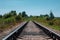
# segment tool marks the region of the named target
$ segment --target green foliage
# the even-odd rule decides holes
[[[8,18],[12,15],[8,14],[5,14],[4,13],[3,18]]]
[[[45,15],[43,16],[45,17],[49,17],[49,15],[47,14]]]
[[[54,19],[54,16],[52,12],[50,12],[50,18],[51,20]]]
[[[15,17],[16,21],[20,21],[21,19],[20,15],[18,15]]]
[[[47,14],[43,15],[41,13],[40,17],[42,18],[45,18],[47,21],[52,20],[54,19],[54,15],[50,10],[50,15]]]
[[[0,15],[0,18],[2,18],[2,15]]]
[[[28,17],[25,11],[22,12],[22,17]]]
[[[4,20],[5,25],[6,24],[10,24],[15,22],[15,18],[13,17],[11,17]]]
[[[41,14],[40,17],[43,18],[45,16]]]
[[[42,24],[48,27],[52,27],[51,28],[56,30],[60,30],[60,17],[54,17],[54,15],[51,11],[49,15],[47,14],[43,15],[41,14],[37,19],[36,15],[33,19],[34,20],[41,23]]]
[[[0,15],[0,29],[3,29],[1,30],[6,29],[13,26],[14,25],[15,25],[20,22],[21,22],[23,18],[24,20],[26,16],[27,18],[27,15],[25,11],[23,12],[21,13],[23,14],[20,13],[17,15],[16,11],[10,11],[10,12],[3,15],[4,16]],[[23,16],[25,17],[22,17]]]
[[[53,25],[53,22],[51,21],[47,24],[52,25]]]
[[[19,15],[22,16],[21,12],[20,11]]]
[[[30,17],[33,17],[31,14]]]
[[[54,25],[60,26],[60,19],[58,18],[57,18],[53,20]]]
[[[17,15],[16,11],[12,11],[9,13],[13,16]]]
[[[52,20],[49,19],[48,21],[44,18],[46,17],[41,18],[43,17],[38,17],[37,19],[35,16],[34,20],[38,22],[39,22],[47,27],[49,27],[56,30],[60,30],[60,18],[55,18]]]
[[[48,16],[46,19],[48,22],[50,20]]]
[[[16,11],[12,11],[7,14],[5,14],[4,13],[3,18],[8,18],[14,16],[18,15],[17,14]]]

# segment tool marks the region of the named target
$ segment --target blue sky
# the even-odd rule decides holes
[[[29,15],[36,15],[45,14],[49,14],[51,9],[53,13],[53,14],[58,17],[60,17],[60,0],[0,0],[0,14],[2,14],[2,15],[11,11],[12,10],[16,10],[17,12],[18,13],[23,11],[27,11],[25,12]]]

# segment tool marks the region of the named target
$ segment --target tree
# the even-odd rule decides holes
[[[47,14],[45,14],[44,17],[49,17],[49,15]]]
[[[2,18],[2,15],[0,15],[0,18]]]
[[[12,15],[8,14],[5,14],[4,13],[3,18],[8,18]]]
[[[25,11],[22,12],[22,17],[28,17]]]
[[[21,11],[18,15],[21,17],[22,17]]]
[[[21,12],[20,11],[19,15],[22,16]]]
[[[51,20],[54,19],[54,16],[51,10],[50,14],[50,18]]]
[[[3,18],[8,18],[14,16],[18,15],[17,14],[16,11],[11,11],[8,13],[3,15]]]
[[[31,14],[30,17],[33,17]]]
[[[43,16],[41,13],[40,15],[41,19]]]
[[[12,16],[16,16],[17,15],[16,11],[11,11],[9,14]]]
[[[49,15],[47,14],[43,16],[45,17],[48,22],[49,18]]]

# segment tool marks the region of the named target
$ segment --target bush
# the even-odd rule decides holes
[[[4,22],[6,24],[11,24],[15,22],[15,21],[14,17],[10,17],[12,18],[5,19]]]
[[[55,25],[60,26],[60,20],[59,19],[55,19],[54,24]]]
[[[22,18],[18,15],[15,17],[16,21],[20,21],[21,19]]]
[[[49,25],[55,25],[55,23],[53,23],[57,20],[55,19],[51,20],[48,21]]]
[[[53,25],[53,22],[49,22],[49,25]]]

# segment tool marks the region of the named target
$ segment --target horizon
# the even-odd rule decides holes
[[[24,11],[26,11],[26,15],[27,14],[30,16],[31,15],[35,16],[39,16],[40,14],[44,15],[45,14],[50,14],[50,11],[51,9],[55,17],[60,17],[60,0],[0,0],[0,6],[1,4],[0,9],[0,15],[4,15],[6,13],[11,12],[9,11],[14,10],[18,13]]]

